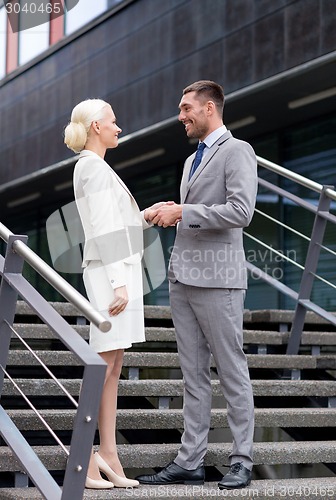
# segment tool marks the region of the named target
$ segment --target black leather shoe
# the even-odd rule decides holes
[[[243,488],[247,486],[251,483],[252,473],[250,470],[245,467],[239,462],[238,462],[231,465],[229,471],[222,479],[218,484],[219,489],[236,489]]]
[[[191,470],[184,469],[173,462],[170,463],[158,473],[151,475],[140,475],[135,478],[142,484],[162,485],[169,484],[178,484],[193,485],[204,484],[205,470],[203,466],[198,467],[197,469]]]

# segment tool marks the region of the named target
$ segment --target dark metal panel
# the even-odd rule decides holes
[[[254,26],[254,40],[255,50],[254,54],[255,58],[255,72],[254,79],[258,81],[276,73],[283,71],[285,67],[284,45],[285,41],[285,11],[279,11],[256,22]]]
[[[285,30],[285,55],[286,69],[301,63],[315,58],[321,54],[320,45],[321,28],[320,23],[320,2],[315,0],[306,0],[303,2],[295,2],[288,6],[285,13],[286,17]]]
[[[70,37],[71,43],[62,42],[49,52],[47,58],[40,57],[37,62],[0,87],[0,184],[68,158],[71,154],[63,144],[62,133],[74,104],[88,97],[101,97],[111,101],[125,135],[175,115],[183,87],[196,79],[210,78],[221,82],[228,94],[336,48],[336,36],[331,27],[335,9],[330,9],[332,0],[299,0],[293,3],[288,0],[273,2],[265,0],[178,0],[163,2],[152,0],[139,0],[130,3],[112,15],[103,17],[100,22],[92,23],[86,33],[84,29],[76,36]],[[251,114],[257,116],[257,124],[250,128],[250,135],[267,132],[302,119],[308,119],[305,111],[287,111],[288,100],[335,85],[335,79],[325,78],[319,70],[295,82],[287,80],[276,90],[261,94],[255,99],[239,99],[226,107],[226,117],[230,122]],[[318,106],[315,114],[323,113],[325,108]],[[271,101],[272,108],[265,101]]]

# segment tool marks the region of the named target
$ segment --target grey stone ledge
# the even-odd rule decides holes
[[[301,396],[332,397],[336,397],[336,381],[314,380],[268,380],[259,379],[252,380],[253,392],[255,396],[294,397]],[[126,396],[161,397],[159,396],[178,397],[183,396],[183,381],[180,379],[144,379],[142,380],[120,380],[118,392],[119,396]],[[15,380],[27,396],[38,396],[42,394],[47,394],[50,396],[58,396],[63,394],[60,388],[51,379],[24,379],[20,378]],[[81,382],[81,379],[60,379],[61,383],[71,395],[78,396]],[[16,390],[8,379],[5,379],[4,386],[3,395],[8,396],[17,395]],[[212,390],[213,396],[222,396],[222,391],[218,380],[212,380]]]
[[[309,355],[298,355],[248,354],[247,357],[249,368],[298,369],[336,369],[336,355],[330,355],[313,356]],[[125,352],[123,367],[180,368],[179,358],[177,353],[157,352]],[[37,350],[35,353],[44,363],[50,366],[78,366],[80,363],[75,355],[68,351]],[[35,366],[39,364],[30,352],[22,350],[10,350],[7,364],[10,366]],[[212,367],[216,366],[212,358]]]
[[[284,428],[291,427],[334,427],[336,419],[336,408],[255,408],[255,427],[280,427]],[[183,429],[183,409],[151,409],[147,410],[141,409],[133,409],[129,410],[119,409],[117,413],[117,426],[118,430],[127,429]],[[50,425],[53,430],[72,430],[75,416],[75,410],[59,410],[39,410],[41,417]],[[8,410],[7,413],[18,428],[22,431],[44,430],[45,428],[42,422],[32,410]],[[211,428],[228,428],[227,409],[211,409]]]
[[[253,322],[288,323],[291,323],[294,315],[294,310],[286,310],[269,309],[265,310],[244,310],[244,322],[248,323]],[[145,318],[152,319],[171,319],[171,315],[170,306],[156,305],[145,305]],[[76,307],[67,302],[50,302],[53,308],[58,311],[61,315],[68,316],[83,316]],[[311,311],[307,311],[306,316],[306,324],[330,324],[318,315]],[[16,311],[16,315],[35,315],[35,312],[23,301],[18,301]]]
[[[288,441],[284,442],[255,442],[254,447],[254,465],[267,464],[271,465],[278,464],[316,463],[336,463],[336,441]],[[125,468],[144,468],[163,467],[175,458],[180,444],[172,444],[149,444],[118,445],[118,454],[122,463]],[[58,447],[50,446],[38,446],[33,448],[48,470],[64,470],[66,462],[65,452]],[[205,459],[205,466],[227,466],[229,462],[229,456],[232,450],[232,445],[228,443],[209,443],[208,449]],[[0,450],[0,471],[18,471],[22,469],[18,461],[9,448],[2,446]]]
[[[317,478],[299,478],[268,480],[253,480],[248,488],[240,490],[219,490],[216,482],[208,482],[200,486],[175,485],[163,486],[157,486],[141,485],[133,491],[117,488],[110,490],[91,490],[85,489],[83,499],[97,500],[116,499],[124,500],[128,499],[151,498],[159,498],[163,500],[169,500],[178,498],[191,499],[196,500],[206,498],[220,499],[229,498],[257,498],[261,500],[266,500],[272,498],[278,500],[282,498],[286,500],[290,498],[297,500],[301,498],[308,500],[324,499],[329,498],[333,499],[336,498],[336,477],[319,477]],[[36,488],[4,488],[0,490],[0,500],[41,500],[43,497]]]
[[[251,344],[280,345],[286,345],[289,338],[289,332],[285,332],[261,330],[254,330],[244,329],[244,344]],[[55,334],[51,331],[49,327],[43,324],[19,324],[13,326],[22,338],[29,339],[49,340],[57,338]],[[310,331],[304,331],[301,338],[301,345],[336,345],[336,332]],[[146,341],[157,342],[176,342],[175,331],[173,327],[145,327]],[[77,333],[87,341],[89,338],[89,325],[71,325]],[[14,332],[11,338],[16,338]]]
[[[251,321],[261,323],[283,323],[288,324],[292,323],[294,316],[294,310],[284,310],[268,309],[266,310],[255,310],[251,311]],[[325,325],[330,323],[315,313],[311,311],[306,312],[305,324],[310,324]],[[330,313],[336,315],[335,311]]]

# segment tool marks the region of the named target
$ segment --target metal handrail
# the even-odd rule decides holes
[[[259,184],[282,198],[288,199],[299,206],[315,214],[314,224],[309,238],[309,243],[304,267],[295,262],[290,262],[303,270],[298,293],[252,264],[248,262],[247,267],[252,274],[256,272],[259,277],[276,289],[294,299],[296,304],[289,341],[287,347],[287,354],[298,354],[307,309],[313,311],[336,326],[336,317],[311,301],[311,295],[315,278],[335,289],[335,285],[317,274],[320,251],[324,247],[323,242],[327,221],[336,224],[336,216],[330,213],[332,200],[336,200],[336,193],[334,186],[322,185],[305,177],[258,156],[257,159],[258,165],[263,167],[282,177],[286,178],[311,190],[319,193],[319,200],[317,206],[304,200],[298,196],[264,179],[259,177]],[[259,244],[267,247],[267,245],[249,234],[244,233]],[[273,220],[288,229],[293,230],[278,221]],[[298,232],[294,231],[300,236],[307,238]],[[274,219],[269,216],[265,214],[268,219]],[[290,260],[282,256],[286,261]],[[260,210],[260,215],[264,215]]]
[[[98,418],[100,400],[106,372],[106,363],[71,326],[22,275],[24,262],[28,263],[57,290],[78,307],[79,312],[96,324],[102,330],[108,331],[110,324],[101,314],[94,311],[89,302],[60,277],[26,245],[27,236],[13,234],[0,222],[0,237],[8,243],[5,257],[0,256],[0,273],[2,277],[0,291],[0,337],[1,341],[0,358],[0,396],[2,391],[5,374],[29,406],[41,420],[49,432],[66,453],[67,458],[62,489],[57,483],[5,410],[0,404],[0,422],[1,436],[19,460],[23,468],[44,497],[50,500],[58,500],[71,498],[78,500],[83,497],[85,478]],[[12,326],[14,321],[18,295],[22,298],[78,359],[84,368],[78,403],[69,395],[76,408],[76,415],[72,432],[69,452],[51,427],[42,417],[39,412],[8,373],[6,369],[11,339],[13,331],[19,337]],[[47,367],[22,338],[20,340],[50,375],[51,371]],[[24,485],[28,486],[28,478]]]
[[[14,252],[24,258],[27,263],[61,294],[65,298],[71,303],[78,308],[83,315],[103,332],[108,332],[111,328],[111,323],[99,312],[95,310],[88,300],[87,300],[63,278],[23,242],[19,240],[15,240],[12,245]],[[13,234],[7,227],[0,223],[0,236],[7,244],[9,237],[13,235]]]
[[[78,403],[66,389],[59,381],[55,375],[53,373],[39,357],[29,345],[9,323],[5,320],[5,322],[12,332],[21,342],[37,361],[56,384],[76,408],[78,408]]]
[[[247,232],[243,231],[244,236],[249,238],[265,248],[272,252],[286,261],[304,271],[305,267],[289,258],[287,256],[276,250],[271,246],[266,244],[261,240],[253,236]],[[326,284],[332,288],[336,289],[336,285],[329,281],[325,279],[316,273],[310,272],[314,277],[319,280]],[[321,245],[317,243],[318,246],[336,255],[336,252],[334,252],[328,248]],[[303,238],[309,239],[297,231],[293,231],[297,234]],[[293,230],[289,226],[285,226],[290,230]],[[258,211],[260,214],[265,215],[260,211]]]
[[[1,368],[4,373],[25,401],[33,411],[42,423],[47,430],[63,450],[68,457],[70,453],[68,450],[60,439],[43,417],[42,417],[37,409],[32,403],[29,399],[24,393],[15,381],[10,375],[7,370],[4,369],[2,365],[0,365]]]
[[[321,193],[323,189],[323,185],[322,185],[303,176],[285,168],[277,164],[263,158],[257,155],[257,161],[259,165],[273,172],[296,182],[307,188],[311,189],[316,192]],[[328,197],[336,202],[336,191],[330,188],[326,188],[325,192]]]
[[[255,213],[257,213],[277,224],[282,227],[299,236],[308,241],[311,239],[302,233],[296,230],[290,226],[281,222],[268,214],[256,208],[255,209]],[[326,250],[330,250],[328,249],[326,248]],[[321,247],[323,247],[322,244]]]
[[[271,252],[278,256],[302,270],[304,269],[304,266],[294,261],[288,257],[278,251],[269,245],[266,244],[259,239],[244,231],[243,234],[249,238],[265,248],[266,248]]]

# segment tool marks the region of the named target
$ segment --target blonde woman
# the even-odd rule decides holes
[[[107,363],[106,376],[100,406],[98,424],[100,437],[100,451],[91,455],[85,487],[97,489],[138,486],[138,481],[126,478],[118,457],[115,434],[116,424],[117,388],[123,360],[124,349],[131,347],[132,343],[145,341],[144,326],[141,261],[143,246],[143,228],[150,227],[144,217],[150,217],[158,204],[142,212],[125,184],[104,160],[106,149],[118,147],[118,137],[121,131],[116,122],[116,118],[110,105],[101,99],[89,99],[80,103],[73,109],[70,122],[65,129],[64,143],[73,151],[80,154],[74,170],[74,193],[85,236],[83,263],[83,278],[88,297],[93,306],[111,320],[112,328],[108,333],[102,333],[94,325],[90,325],[90,345]],[[101,477],[100,471],[107,475],[108,481]]]

